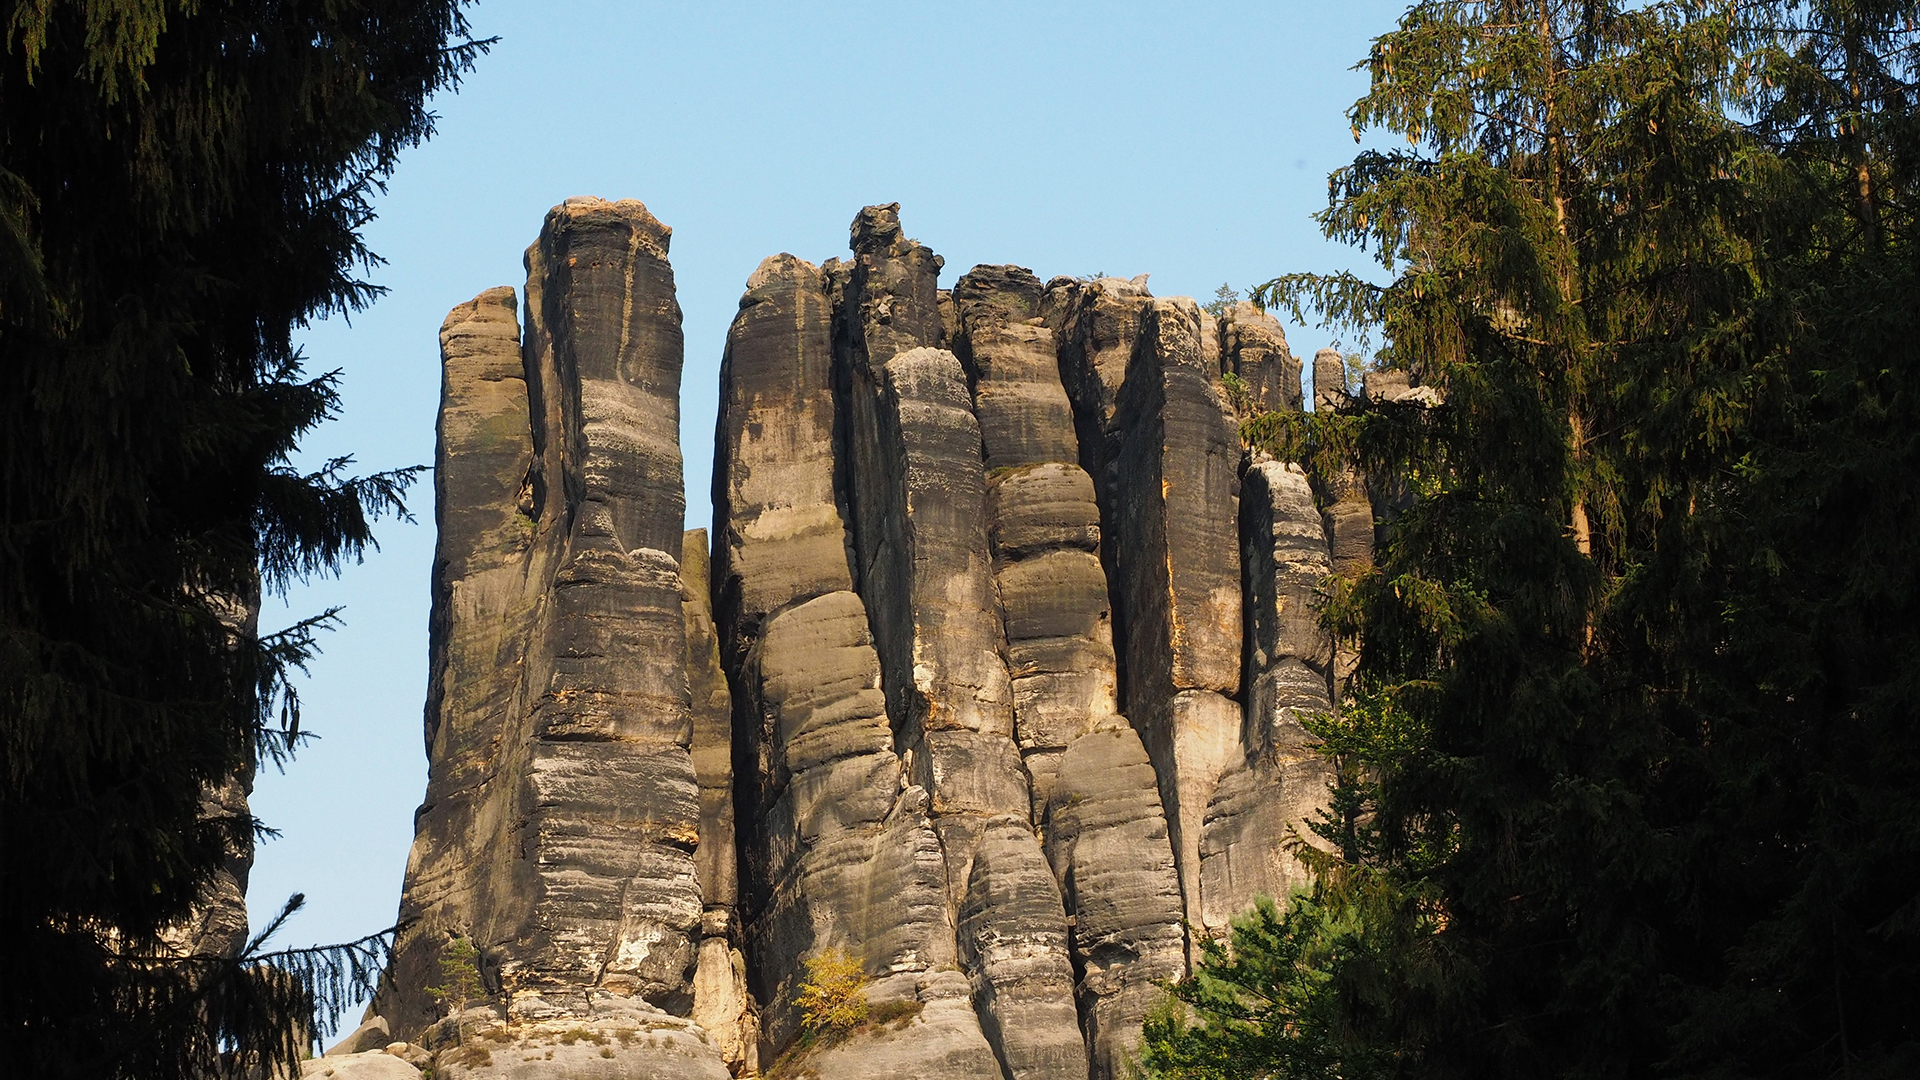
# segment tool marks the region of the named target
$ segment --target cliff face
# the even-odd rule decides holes
[[[754,270],[726,341],[715,452],[713,534],[685,532],[677,435],[681,342],[665,228],[638,203],[575,199],[555,209],[528,255],[525,293],[496,288],[455,309],[440,332],[443,367],[427,740],[431,771],[401,905],[404,926],[378,1010],[394,1037],[437,1052],[436,1075],[629,1077],[749,1075],[792,1047],[803,1026],[794,998],[812,957],[843,952],[866,970],[868,1000],[899,1019],[805,1053],[820,1076],[1118,1077],[1162,981],[1184,974],[1199,935],[1217,935],[1259,895],[1283,896],[1303,875],[1280,843],[1324,802],[1327,777],[1298,718],[1331,707],[1342,665],[1310,610],[1323,578],[1370,543],[1372,518],[1359,483],[1247,458],[1234,405],[1299,409],[1299,370],[1277,322],[1245,304],[1213,317],[1185,298],[1153,298],[1142,279],[1041,280],[1022,267],[981,265],[940,290],[940,257],[903,234],[896,206],[867,207],[852,224],[850,257],[817,266],[783,253]],[[468,1001],[452,990],[465,963],[479,982]]]

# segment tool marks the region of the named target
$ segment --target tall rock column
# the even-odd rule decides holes
[[[500,743],[524,723],[522,671],[543,588],[529,577],[537,522],[532,488],[533,438],[515,291],[502,286],[452,309],[440,330],[442,382],[434,475],[437,543],[433,566],[425,729],[429,774],[400,904],[401,930],[378,1007],[400,1039],[414,1036],[441,1016],[441,1008],[424,990],[441,984],[438,961],[453,938],[476,942],[494,907],[495,878],[480,867],[513,867],[491,820],[509,797],[508,758],[521,755]]]
[[[468,1046],[483,1028],[498,1053],[546,1047],[558,1073],[588,1065],[604,1076],[727,1076],[711,1037],[688,1021],[703,903],[694,857],[700,825],[679,562],[683,502],[677,432],[682,339],[667,252],[669,230],[636,202],[573,198],[551,212],[528,258],[528,323],[519,381],[512,377],[509,297],[497,290],[451,317],[442,344],[446,377],[437,484],[442,535],[436,566],[429,780],[402,902],[403,932],[381,1008],[395,1034],[443,1050],[435,1074],[456,1077],[484,1071],[491,1056]],[[433,1024],[446,974],[451,941],[464,938],[488,1003]],[[557,1043],[562,1028],[593,1032],[612,1056]]]
[[[1242,449],[1215,360],[1203,348],[1200,312],[1191,299],[1153,300],[1144,308],[1113,422],[1119,441],[1109,496],[1111,530],[1118,547],[1114,570],[1124,621],[1124,709],[1141,736],[1158,777],[1188,920],[1197,922],[1201,906],[1200,844],[1206,807],[1220,776],[1240,757],[1241,707],[1230,697],[1240,690],[1242,615],[1237,503]],[[1087,350],[1066,350],[1064,358],[1087,355]]]
[[[867,598],[896,737],[919,783],[930,789],[957,927],[959,956],[970,977],[980,1022],[1007,1076],[1014,1078],[1084,1076],[1087,1062],[1071,1002],[1064,910],[1031,823],[1031,794],[1015,741],[1012,690],[988,544],[981,432],[965,372],[953,352],[928,346],[944,337],[936,279],[939,259],[902,235],[896,206],[870,207],[857,216],[837,338],[861,593]]]
[[[996,587],[1008,642],[1017,741],[1032,780],[1035,811],[1072,925],[1066,935],[1077,1009],[1096,1078],[1117,1075],[1158,982],[1184,973],[1184,953],[1177,880],[1151,770],[1136,734],[1118,713],[1116,668],[1106,578],[1097,554],[1101,536],[1092,480],[1079,465],[1072,410],[1061,383],[1053,334],[1040,314],[1043,289],[1038,279],[1020,267],[981,266],[960,279],[954,288],[955,332],[951,335],[972,387],[988,478],[987,513]],[[1029,1010],[1065,999],[1063,981],[1042,947],[1027,948]],[[1107,766],[1062,772],[1062,760],[1130,754],[1143,767],[1132,774]],[[1121,864],[1095,869],[1077,855],[1130,849]],[[1052,929],[1037,910],[1024,936],[1037,946]],[[1127,803],[1122,815],[1081,814],[1082,809],[1116,800]],[[975,863],[975,876],[1003,860],[983,854]],[[1003,825],[1006,842],[1032,836]]]
[[[1308,825],[1327,805],[1331,772],[1301,721],[1305,716],[1330,711],[1331,639],[1320,629],[1314,603],[1331,569],[1325,533],[1308,479],[1297,466],[1269,460],[1254,463],[1244,476],[1241,501],[1247,612],[1245,723],[1241,736],[1242,759],[1226,772],[1209,802],[1201,845],[1202,910],[1196,922],[1212,934],[1225,934],[1232,921],[1262,896],[1282,900],[1309,880],[1305,866],[1285,847],[1290,834],[1310,843],[1319,843]]]
[[[734,757],[742,852],[742,905],[752,987],[762,1006],[766,1050],[778,1053],[796,1036],[800,1019],[792,1003],[809,958],[837,948],[853,954],[876,979],[869,1000],[918,1000],[923,1010],[906,1031],[861,1036],[808,1062],[824,1076],[988,1076],[999,1070],[972,1008],[970,985],[958,972],[953,913],[948,905],[945,861],[931,823],[928,791],[908,777],[896,750],[866,605],[855,590],[836,479],[842,440],[833,390],[828,281],[819,268],[784,254],[764,261],[751,278],[729,335],[723,367],[714,482],[716,527],[721,531],[712,578],[722,659],[734,691]]]

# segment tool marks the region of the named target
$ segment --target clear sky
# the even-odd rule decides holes
[[[501,38],[456,94],[437,99],[438,136],[405,156],[365,235],[386,262],[368,275],[390,291],[366,313],[316,324],[303,336],[310,371],[341,370],[345,413],[306,441],[309,457],[354,453],[363,471],[431,462],[439,384],[436,332],[447,309],[492,286],[524,283],[521,256],[548,208],[571,194],[640,199],[669,227],[686,343],[682,425],[690,527],[706,526],[718,368],[725,334],[747,277],[762,257],[786,250],[815,262],[846,253],[849,223],[862,205],[899,201],[906,231],[946,257],[945,286],[976,263],[1020,263],[1042,276],[1150,273],[1154,294],[1208,297],[1224,282],[1239,288],[1298,270],[1365,269],[1364,255],[1325,242],[1310,215],[1326,204],[1326,177],[1356,150],[1344,112],[1365,86],[1352,67],[1401,10],[1397,3],[1087,3],[689,4],[484,0],[470,11],[477,35]],[[317,582],[262,610],[263,631],[340,604],[346,618],[304,680],[304,727],[319,734],[284,772],[258,778],[253,811],[283,835],[260,845],[249,896],[256,927],[297,890],[309,903],[277,940],[283,946],[350,939],[392,923],[426,771],[421,739],[432,528],[431,481],[414,490],[415,525],[389,521],[378,531],[382,549],[335,581]],[[1288,325],[1293,352],[1306,358],[1328,342],[1324,331]]]

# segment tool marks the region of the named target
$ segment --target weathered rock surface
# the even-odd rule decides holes
[[[1031,778],[1035,821],[1040,820],[1057,772],[1059,755],[1074,741],[1101,726],[1119,724],[1116,669],[1107,583],[1096,553],[1100,535],[1091,479],[1076,465],[1048,462],[1010,468],[989,479],[987,517],[993,537],[997,588],[1007,636],[1018,745]]]
[[[835,487],[835,409],[832,385],[831,313],[825,278],[817,267],[786,254],[765,259],[752,275],[729,333],[722,369],[713,495],[715,532],[713,593],[724,653],[732,664],[750,645],[765,618],[784,604],[853,587],[846,548],[848,540]]]
[[[1124,430],[1119,421],[1120,394],[1128,373],[1143,317],[1152,300],[1144,274],[1131,280],[1105,277],[1087,281],[1059,276],[1049,281],[1041,305],[1042,316],[1055,335],[1059,371],[1074,412],[1080,464],[1093,479],[1104,532],[1111,540],[1100,551],[1110,583],[1117,582],[1117,494],[1123,487],[1118,474]],[[1124,641],[1126,612],[1115,610],[1115,639]]]
[[[1255,304],[1243,301],[1231,305],[1218,322],[1219,346],[1223,369],[1236,375],[1243,383],[1254,411],[1298,411],[1302,408],[1301,364],[1290,352],[1283,329],[1278,321]]]
[[[1121,440],[1113,473],[1117,488],[1109,497],[1117,597],[1124,614],[1124,710],[1137,729],[1158,774],[1188,915],[1201,911],[1200,844],[1205,809],[1219,776],[1236,761],[1242,710],[1231,696],[1240,691],[1242,614],[1237,502],[1242,450],[1216,367],[1204,356],[1198,306],[1182,298],[1152,301],[1145,307],[1115,417]]]
[[[1029,792],[1014,744],[1011,683],[1004,660],[1004,630],[996,608],[986,525],[986,480],[979,466],[980,437],[959,360],[943,349],[917,348],[893,355],[880,369],[869,470],[856,470],[853,488],[861,515],[862,586],[881,659],[889,709],[902,743],[914,756],[914,781],[930,789],[936,816],[1029,815]],[[956,899],[964,893],[966,867],[949,852]],[[973,829],[977,823],[960,821],[954,827]]]
[[[911,1018],[858,1033],[840,1043],[804,1056],[797,1065],[820,1077],[923,1077],[932,1080],[975,1080],[1006,1075],[979,1031],[967,979],[956,971],[948,970],[894,977],[880,981],[868,994],[876,1004],[909,996],[924,1003],[921,1013]]]
[[[499,831],[488,819],[489,802],[510,800],[511,779],[501,777],[510,755],[502,742],[524,728],[523,670],[534,618],[543,598],[540,584],[528,582],[536,528],[533,422],[513,289],[493,289],[451,311],[441,329],[442,395],[434,474],[438,536],[432,584],[426,717],[429,776],[400,906],[409,929],[399,937],[381,1009],[399,1028],[416,1031],[433,1022],[440,1010],[422,991],[441,984],[437,958],[453,936],[471,939],[482,920],[490,917],[494,867],[513,863],[499,854]],[[543,556],[555,548],[553,522],[547,520]]]
[[[528,329],[518,350],[512,338],[510,295],[496,289],[453,313],[443,333],[444,400],[436,483],[442,529],[436,567],[429,708],[430,776],[402,900],[402,932],[379,1010],[405,1038],[427,1029],[440,1010],[429,989],[448,977],[441,962],[456,937],[475,947],[474,973],[486,993],[514,1000],[537,994],[578,1019],[593,997],[636,999],[676,1017],[689,1013],[704,903],[694,855],[700,839],[701,799],[693,758],[687,635],[679,561],[684,506],[677,439],[681,336],[667,247],[670,232],[638,203],[573,198],[551,212],[528,258]],[[642,1053],[611,1076],[655,1070]],[[723,1076],[726,1070],[708,1040],[697,1053]]]
[[[1008,1076],[1016,1079],[1085,1076],[1088,1066],[1073,997],[1074,978],[1068,955],[1068,935],[1060,893],[1039,844],[1025,818],[1001,817],[986,824],[975,849],[959,926],[960,958],[971,977],[974,1001],[987,1037]]]
[[[1068,916],[1080,926],[1115,924],[1115,911],[1130,928],[1150,927],[1152,932],[1134,935],[1129,962],[1116,963],[1108,931],[1067,932],[1077,984],[1075,1000],[1095,1076],[1115,1075],[1127,1043],[1114,1041],[1113,1032],[1137,1029],[1155,982],[1185,970],[1178,893],[1164,820],[1143,750],[1118,709],[1111,603],[1099,555],[1101,535],[1094,483],[1080,464],[1071,408],[1060,380],[1057,346],[1040,312],[1044,299],[1038,279],[1016,267],[978,267],[954,287],[959,327],[955,340],[973,386],[988,474],[988,523],[1013,683],[1017,740],[1032,781],[1035,819],[1055,860]],[[1126,772],[1078,770],[1062,787],[1062,760],[1112,747],[1118,737],[1139,756],[1134,782],[1146,781],[1144,804],[1130,805],[1133,858],[1126,866],[1073,877],[1071,863],[1083,835],[1089,852],[1112,847],[1117,823],[1049,809],[1113,796],[1115,780],[1126,798]]]
[[[861,592],[872,622],[892,724],[912,783],[931,793],[931,820],[940,840],[959,957],[973,979],[972,1001],[985,1036],[1013,1078],[1076,1075],[1085,1069],[1080,1031],[1063,995],[1071,983],[1065,936],[1065,914],[1032,830],[1031,791],[1015,740],[1012,687],[988,537],[982,433],[967,372],[953,352],[927,345],[946,336],[933,284],[940,260],[901,233],[896,206],[866,208],[852,225],[853,261],[844,292],[836,340]],[[959,334],[972,333],[975,351],[1003,357],[1003,370],[1045,371],[1044,327],[1021,323],[1032,335],[1011,334],[1003,318],[990,329],[980,309],[1001,291],[963,288],[951,298]],[[1061,454],[1072,450],[1056,426],[1066,415],[1062,396],[1053,422],[1033,405],[1039,389],[1031,380],[995,406],[998,441],[1057,437]],[[993,856],[985,866],[977,861],[989,834]]]
[[[1189,964],[1188,925],[1217,934],[1258,895],[1283,895],[1303,878],[1284,844],[1325,801],[1326,770],[1300,720],[1330,707],[1341,664],[1312,610],[1327,574],[1355,564],[1349,506],[1367,485],[1246,458],[1224,376],[1244,382],[1247,410],[1299,408],[1299,372],[1278,322],[1248,304],[1212,317],[1186,298],[1154,299],[1141,278],[1041,281],[1020,266],[979,266],[942,291],[939,256],[904,235],[895,205],[862,210],[845,261],[770,257],[752,273],[726,342],[715,443],[713,538],[683,528],[677,401],[682,345],[664,227],[637,203],[569,199],[528,252],[524,328],[508,288],[457,307],[442,330],[443,383],[427,729],[430,775],[402,903],[403,929],[377,1011],[411,1056],[371,1052],[388,1031],[358,1032],[332,1061],[458,1077],[748,1076],[785,1054],[788,1069],[824,1076],[1108,1080],[1124,1075],[1146,1013]],[[796,996],[811,958],[842,949],[866,970],[866,996],[885,1019],[803,1049]],[[431,990],[457,975],[466,942],[480,996],[450,1017]],[[1346,400],[1338,355],[1316,359],[1318,408]]]
[[[300,1076],[303,1080],[412,1080],[420,1080],[423,1072],[399,1057],[386,1053],[383,1049],[311,1059],[301,1063]]]
[[[1139,328],[1151,297],[1145,274],[1130,280],[1107,276],[1087,281],[1059,276],[1049,281],[1042,303],[1042,316],[1056,336],[1063,382],[1082,425],[1080,438],[1084,462],[1092,473],[1094,460],[1104,464],[1117,458],[1117,447],[1105,444],[1119,435],[1116,426],[1121,388],[1126,381]]]
[[[794,1036],[800,1020],[791,1002],[804,975],[804,959],[829,949],[844,949],[865,961],[869,973],[913,973],[955,963],[953,930],[945,893],[945,867],[931,826],[924,788],[903,785],[902,764],[894,752],[865,608],[856,594],[842,591],[807,600],[774,616],[745,665],[757,731],[735,732],[755,746],[758,818],[743,864],[749,880],[747,932],[755,995],[764,1006],[767,1040],[776,1051]]]
[[[1159,984],[1187,973],[1187,948],[1182,900],[1155,771],[1136,733],[1129,727],[1114,727],[1076,740],[1063,756],[1047,813],[1047,855],[1075,921],[1071,932],[1077,996],[1095,1080],[1124,1076],[1123,1062],[1138,1044],[1141,1020],[1160,997]]]
[[[558,1000],[527,994],[516,997],[510,1008],[474,1008],[437,1026],[431,1041],[433,1078],[443,1080],[729,1080],[710,1034],[686,1018],[658,1010],[637,999],[591,995],[583,999]]]
[[[955,338],[980,420],[982,450],[987,471],[985,518],[991,545],[994,579],[1007,640],[1017,743],[1032,780],[1033,820],[1040,821],[1060,755],[1072,741],[1104,722],[1117,723],[1117,680],[1106,579],[1098,560],[1100,529],[1093,483],[1079,464],[1072,410],[1060,380],[1055,339],[1039,313],[1044,292],[1038,278],[1020,267],[975,267],[953,289],[959,324]]]
[[[389,1026],[384,1017],[375,1015],[369,1017],[353,1030],[345,1035],[332,1047],[326,1050],[324,1056],[333,1057],[362,1053],[371,1050],[379,1050],[394,1042]]]
[[[1040,312],[1045,287],[1031,271],[1015,266],[979,266],[960,278],[951,294],[956,320],[954,351],[963,360],[973,391],[973,407],[979,419],[987,471],[1045,462],[1078,463],[1078,449],[1071,406],[1061,383],[1054,335]]]
[[[717,442],[716,523],[728,538],[713,580],[721,609],[722,652],[735,692],[734,750],[743,825],[744,915],[750,985],[762,1006],[767,1055],[782,1050],[799,1030],[793,1001],[808,957],[843,948],[902,995],[925,1003],[924,1016],[944,1016],[954,994],[931,975],[958,963],[942,848],[929,819],[928,775],[910,783],[896,745],[867,607],[853,585],[837,470],[843,469],[844,416],[835,408],[827,275],[785,255],[756,270],[729,337]],[[963,989],[958,1013],[939,1037],[902,1047],[904,1073],[933,1076],[956,1060],[992,1070],[992,1055]],[[916,311],[921,335],[938,322],[931,276],[903,275],[901,312]],[[878,1064],[848,1065],[844,1076],[884,1076]],[[876,322],[876,341],[892,334],[890,315]],[[891,267],[870,266],[885,280]]]
[[[1297,658],[1323,672],[1331,658],[1332,641],[1321,627],[1315,605],[1318,592],[1332,569],[1328,542],[1309,478],[1297,465],[1264,460],[1247,469],[1242,495],[1243,562],[1247,578],[1249,683],[1254,686],[1284,658]]]

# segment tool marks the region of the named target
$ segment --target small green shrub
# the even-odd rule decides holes
[[[895,1030],[902,1030],[925,1009],[924,1001],[909,999],[891,999],[880,1003],[872,1008],[868,1023],[876,1027],[891,1024]]]

